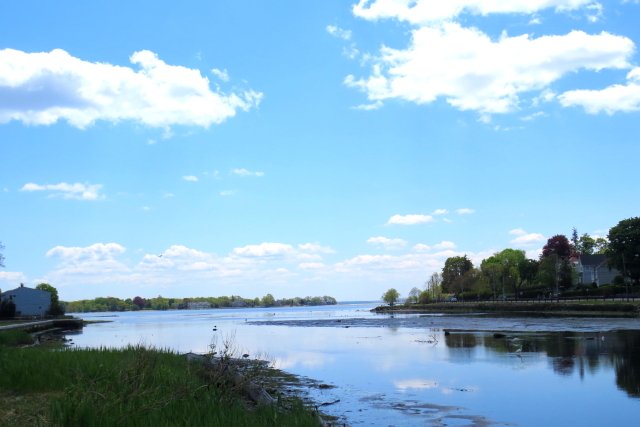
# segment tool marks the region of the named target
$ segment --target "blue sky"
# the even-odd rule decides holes
[[[637,165],[640,94],[638,2],[573,0],[451,1],[416,0],[322,1],[108,1],[55,3],[29,0],[0,5],[0,234],[7,266],[0,271],[1,288],[47,281],[57,287],[63,300],[98,297],[240,295],[253,298],[271,292],[276,298],[328,294],[341,300],[376,299],[392,285],[404,294],[441,268],[447,257],[466,253],[476,262],[506,247],[522,249],[535,258],[548,237],[577,230],[603,237],[619,220],[638,215]]]

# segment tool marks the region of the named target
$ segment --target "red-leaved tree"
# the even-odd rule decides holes
[[[139,307],[139,309],[143,309],[145,307],[146,303],[145,299],[138,296],[137,296],[133,299],[133,303]]]
[[[547,240],[547,244],[543,248],[542,253],[540,257],[541,259],[547,257],[551,255],[557,255],[561,259],[566,259],[570,257],[574,250],[573,246],[565,235],[556,235]]]

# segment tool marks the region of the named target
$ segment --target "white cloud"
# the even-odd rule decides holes
[[[443,221],[450,223],[452,223],[452,220],[451,220],[447,218],[443,218]]]
[[[534,25],[541,24],[541,21],[539,17],[533,17],[528,23],[528,25]]]
[[[625,37],[612,35],[605,32],[597,35],[589,35],[581,31],[573,31],[563,36],[543,36],[534,38],[527,34],[510,38],[505,32],[498,40],[494,41],[486,34],[475,28],[463,28],[459,23],[448,22],[432,27],[422,27],[412,31],[411,45],[406,49],[395,49],[383,46],[374,62],[370,76],[358,79],[352,75],[346,77],[344,83],[348,86],[363,91],[371,103],[390,99],[398,99],[426,105],[442,97],[456,109],[478,111],[484,120],[490,120],[490,115],[510,112],[519,108],[520,96],[526,96],[530,91],[542,90],[565,75],[583,69],[599,71],[608,68],[629,68],[628,58],[635,52],[634,42]]]
[[[229,80],[229,76],[226,69],[222,71],[214,68],[214,69],[211,70],[214,75],[215,75],[221,80],[225,82],[228,82]]]
[[[382,101],[376,101],[375,103],[369,104],[361,104],[355,107],[352,107],[352,109],[356,109],[368,111],[371,110],[375,110],[381,108],[383,105]]]
[[[343,47],[343,55],[350,59],[355,59],[359,54],[360,53],[358,49],[356,49],[355,44],[352,44],[348,47]]]
[[[85,128],[97,120],[116,122],[123,120],[132,120],[153,127],[167,128],[172,125],[186,125],[207,127],[222,122],[235,115],[238,108],[246,111],[260,103],[263,94],[251,90],[228,95],[210,90],[208,78],[202,76],[199,70],[166,64],[150,51],[135,52],[129,59],[138,69],[104,63],[92,63],[73,57],[63,50],[57,49],[50,52],[28,53],[11,49],[0,50],[0,85],[3,95],[0,99],[0,123],[18,120],[31,125],[49,125],[61,120],[67,120],[73,127]]]
[[[249,259],[261,262],[272,261],[277,260],[290,262],[291,261],[305,260],[312,261],[321,259],[321,256],[315,253],[311,254],[307,253],[308,249],[302,250],[297,250],[292,246],[287,244],[266,242],[259,245],[250,245],[240,248],[235,248],[230,255],[232,257]],[[300,246],[307,248],[304,244]]]
[[[236,191],[234,190],[222,190],[221,192],[220,190],[220,195],[223,196],[230,196],[236,194]]]
[[[457,247],[453,242],[449,241],[442,241],[442,242],[433,246],[436,249],[442,250],[449,249],[454,249]]]
[[[399,249],[405,246],[408,242],[402,239],[396,238],[398,239],[390,239],[385,237],[379,236],[381,237],[373,237],[368,239],[366,243],[377,245],[382,245],[385,249],[389,249],[391,250],[395,249]]]
[[[308,270],[322,269],[327,267],[325,264],[321,263],[300,263],[298,267],[299,269]]]
[[[35,191],[50,191],[54,192],[47,197],[61,197],[67,199],[92,200],[105,199],[104,195],[99,194],[100,189],[104,186],[97,184],[91,185],[87,183],[83,184],[79,183],[69,184],[62,182],[63,183],[52,185],[40,185],[33,183],[28,183],[18,190],[22,191],[26,191],[30,192]]]
[[[597,2],[594,3],[587,6],[586,7],[587,11],[588,11],[586,15],[589,22],[594,23],[598,21],[603,15],[603,8],[601,4]]]
[[[306,243],[304,244],[299,244],[298,247],[299,251],[310,252],[332,253],[336,253],[337,252],[330,247],[328,246],[322,246],[318,243]]]
[[[57,258],[67,261],[100,261],[112,259],[116,256],[123,254],[126,250],[126,248],[116,243],[109,243],[107,244],[97,243],[87,247],[69,247],[57,246],[53,248],[46,253],[46,257]]]
[[[542,254],[542,249],[536,249],[532,250],[527,250],[525,254],[527,258],[532,259],[538,260],[539,259],[541,254]]]
[[[523,121],[529,121],[534,119],[538,117],[543,117],[547,116],[547,114],[541,111],[540,111],[524,117],[519,118]]]
[[[148,139],[147,142],[150,145],[156,144],[157,142],[156,140],[152,139]]]
[[[526,14],[533,14],[544,9],[553,8],[559,11],[572,10],[591,4],[594,0],[511,0],[507,1],[495,0],[449,0],[445,1],[431,0],[360,0],[358,4],[354,5],[352,10],[355,15],[364,19],[373,20],[392,18],[418,25],[422,25],[451,20],[464,13],[485,16],[491,14],[505,14],[509,13]]]
[[[466,208],[462,208],[455,211],[459,214],[470,214],[475,212],[475,210]]]
[[[187,181],[191,181],[196,182],[198,181],[198,179],[197,177],[192,175],[187,175],[189,176],[183,176],[182,178]]]
[[[148,211],[152,209],[153,208],[149,207],[145,206],[145,207],[140,208],[145,211]]]
[[[330,25],[326,27],[327,32],[336,37],[337,37],[341,38],[345,40],[349,40],[350,39],[352,34],[351,30],[345,30],[338,27],[336,26]]]
[[[264,176],[264,172],[255,172],[249,171],[246,169],[234,169],[233,168],[232,173],[238,175],[242,177],[246,177],[251,176],[260,177]]]
[[[7,283],[9,286],[16,285],[19,283],[26,282],[27,280],[26,276],[21,272],[16,272],[0,271],[0,281],[8,282]],[[5,291],[9,289],[4,289]]]
[[[524,230],[520,229],[510,231],[510,234],[515,234],[519,236],[509,242],[517,246],[530,246],[538,244],[542,242],[546,241],[546,239],[542,234],[534,233],[527,234]]]
[[[446,209],[437,209],[431,214],[434,215],[440,215],[449,213],[450,212]]]
[[[566,107],[573,106],[582,106],[588,114],[596,114],[603,112],[611,115],[617,112],[628,112],[640,110],[640,67],[635,67],[627,75],[628,85],[622,85],[616,84],[601,90],[574,90],[565,92],[558,97],[562,106]]]
[[[430,222],[434,220],[432,216],[426,215],[408,215],[404,216],[398,215],[393,215],[388,221],[386,225],[398,224],[399,225],[412,225]]]
[[[427,245],[423,244],[415,244],[417,245],[413,246],[413,250],[417,252],[426,252],[430,250],[432,248]]]

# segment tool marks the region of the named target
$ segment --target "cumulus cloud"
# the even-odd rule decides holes
[[[508,233],[519,236],[509,242],[517,246],[531,246],[539,244],[547,240],[542,234],[534,233],[528,233],[521,228],[520,228],[509,231],[511,232]]]
[[[304,244],[299,244],[298,247],[299,251],[310,252],[332,253],[336,253],[337,252],[330,247],[328,246],[322,246],[318,243],[306,243]]]
[[[449,241],[441,241],[443,242],[434,245],[433,247],[436,249],[442,250],[447,249],[453,249],[457,247],[453,242]]]
[[[326,27],[327,32],[336,37],[337,37],[341,38],[345,40],[349,40],[351,38],[352,32],[349,30],[345,30],[333,25],[330,25]]]
[[[229,76],[226,69],[222,71],[218,69],[211,69],[212,73],[221,80],[225,82],[228,82],[229,80]]]
[[[413,250],[417,252],[426,252],[430,250],[431,248],[430,246],[423,244],[415,244],[417,245],[413,246]]]
[[[187,175],[189,176],[183,176],[182,178],[187,181],[191,181],[196,182],[198,181],[198,179],[197,177],[192,175]]]
[[[112,259],[116,256],[123,254],[127,249],[122,246],[115,243],[101,244],[103,243],[97,243],[87,247],[69,247],[57,246],[53,248],[46,253],[46,257],[57,258],[67,261],[98,261]]]
[[[399,249],[405,246],[408,242],[402,239],[397,238],[395,239],[390,239],[385,237],[379,236],[381,237],[374,237],[367,239],[367,243],[376,245],[380,245],[387,249]]]
[[[455,211],[459,214],[470,214],[475,212],[475,210],[466,208],[462,208]]]
[[[18,120],[30,125],[49,125],[61,120],[67,120],[69,124],[78,128],[85,128],[98,120],[117,122],[121,120],[131,120],[153,127],[167,128],[172,125],[186,125],[206,127],[220,123],[235,115],[237,110],[247,110],[258,105],[263,95],[252,90],[227,95],[210,89],[209,80],[201,75],[200,70],[166,64],[154,53],[147,50],[136,52],[129,58],[136,69],[104,63],[92,63],[74,57],[59,48],[50,52],[28,53],[11,49],[0,50],[0,123]]]
[[[385,225],[391,225],[395,224],[400,225],[412,225],[430,222],[434,220],[432,216],[426,215],[408,215],[404,216],[398,215],[393,215],[388,221]]]
[[[509,13],[526,14],[533,14],[544,9],[553,8],[559,11],[573,10],[594,4],[593,0],[512,0],[508,1],[492,0],[449,0],[445,1],[431,0],[360,0],[358,4],[354,5],[352,10],[355,15],[364,19],[373,20],[392,18],[418,25],[425,25],[453,19],[464,13],[485,16],[491,14],[505,14]],[[594,14],[592,8],[590,15]]]
[[[327,267],[325,264],[321,263],[300,263],[298,267],[299,269],[308,270],[313,270],[322,269]]]
[[[87,183],[83,184],[79,183],[70,184],[64,182],[52,185],[40,185],[33,183],[27,183],[19,190],[28,192],[37,191],[49,191],[53,192],[47,197],[61,197],[66,199],[89,200],[93,200],[104,199],[104,195],[99,194],[100,189],[104,186],[97,184],[91,185]]]
[[[521,97],[532,91],[543,90],[566,74],[584,69],[597,71],[608,68],[629,68],[628,60],[635,50],[635,45],[630,39],[604,32],[592,36],[581,31],[573,31],[566,35],[547,35],[535,38],[527,34],[510,38],[505,32],[498,40],[493,40],[477,28],[464,28],[458,23],[447,22],[431,27],[423,27],[413,30],[410,46],[404,50],[383,46],[373,64],[371,74],[361,79],[349,74],[343,83],[365,93],[369,101],[375,103],[390,99],[398,99],[421,104],[428,104],[440,98],[459,110],[478,111],[487,121],[490,114],[508,113],[519,108]]]
[[[384,104],[380,101],[376,101],[375,103],[369,104],[361,104],[352,108],[354,109],[365,110],[365,111],[374,110],[381,108]]]
[[[331,248],[321,246],[317,244],[305,244],[299,245],[298,250],[289,244],[265,242],[259,245],[248,245],[244,247],[234,249],[230,256],[266,261],[271,260],[293,261],[298,260],[318,260],[322,257],[316,253],[321,252],[332,253]]]
[[[0,281],[6,282],[9,286],[16,285],[19,283],[26,282],[27,280],[26,276],[21,272],[16,272],[0,271]]]
[[[627,85],[622,85],[616,84],[601,90],[574,90],[565,92],[558,96],[561,105],[565,107],[576,106],[582,106],[587,113],[596,114],[603,112],[611,115],[617,112],[628,112],[640,110],[640,67],[635,67],[627,75]]]
[[[233,168],[232,173],[238,175],[242,177],[247,177],[251,176],[260,177],[264,176],[264,172],[253,172],[246,169],[234,169]]]

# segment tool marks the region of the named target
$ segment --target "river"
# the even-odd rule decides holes
[[[86,320],[110,320],[114,322],[87,325],[82,332],[68,335],[78,347],[121,346],[140,343],[185,352],[205,353],[214,339],[219,342],[233,334],[241,352],[272,359],[278,368],[330,384],[336,388],[311,391],[313,399],[319,403],[340,401],[323,407],[322,411],[338,417],[350,426],[572,426],[635,425],[640,409],[640,319],[543,318],[477,315],[378,315],[369,311],[375,305],[339,305],[319,307],[192,310],[78,314]],[[495,331],[500,331],[506,337],[494,338]]]

